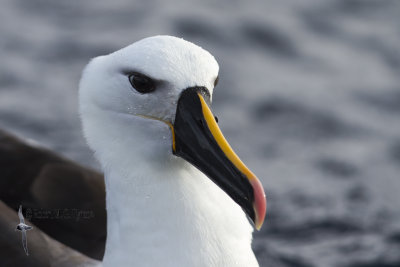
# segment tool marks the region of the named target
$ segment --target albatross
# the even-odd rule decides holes
[[[103,170],[106,191],[107,237],[103,260],[99,266],[244,266],[248,267],[259,266],[251,246],[253,228],[260,229],[263,223],[266,211],[266,199],[262,185],[253,172],[248,169],[235,153],[224,137],[210,108],[214,88],[217,83],[219,67],[215,59],[209,52],[190,42],[171,36],[155,36],[141,40],[113,53],[92,59],[83,71],[79,87],[79,104],[84,136]]]

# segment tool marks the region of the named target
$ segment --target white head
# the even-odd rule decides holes
[[[157,36],[144,39],[108,55],[95,58],[89,63],[84,71],[80,84],[80,111],[83,122],[83,129],[89,144],[103,163],[103,156],[109,159],[108,155],[112,157],[113,146],[120,141],[125,144],[129,141],[141,140],[140,136],[154,136],[153,143],[159,147],[152,147],[157,154],[162,153],[162,148],[167,149],[166,154],[171,152],[171,140],[165,140],[171,138],[170,131],[165,123],[145,119],[141,116],[146,116],[174,124],[177,101],[182,91],[188,87],[199,86],[207,87],[211,95],[218,75],[219,66],[214,58],[210,53],[199,47],[182,39],[170,36]],[[135,73],[140,73],[150,78],[157,83],[154,91],[150,93],[141,93],[135,90],[130,81],[129,76]],[[119,136],[125,128],[131,136]],[[141,152],[150,152],[148,144]],[[126,140],[132,137],[136,140]]]
[[[217,80],[219,67],[215,59],[210,53],[191,43],[179,38],[168,36],[156,36],[144,39],[111,54],[93,59],[85,69],[80,85],[80,109],[84,132],[89,144],[100,161],[105,172],[113,168],[128,171],[134,163],[147,164],[149,168],[159,168],[165,170],[178,166],[182,167],[183,158],[198,168],[215,182],[237,202],[256,223],[260,227],[265,215],[265,200],[262,188],[257,179],[234,154],[220,132],[208,106],[211,100],[212,92]],[[197,141],[201,142],[192,151],[186,151]],[[205,151],[199,159],[195,154],[204,147]],[[211,162],[210,154],[214,155],[219,163]],[[188,92],[186,98],[188,102],[183,103],[183,92]],[[226,168],[225,174],[216,170]],[[226,180],[232,179],[232,186]],[[179,114],[177,107],[181,107]],[[187,115],[191,117],[181,118]]]

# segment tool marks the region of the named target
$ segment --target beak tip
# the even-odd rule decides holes
[[[263,215],[263,218],[261,215],[260,217],[256,215],[255,225],[255,229],[258,231],[260,231],[261,228],[263,224],[265,216],[265,212]]]
[[[254,178],[250,180],[250,182],[253,188],[254,192],[254,199],[253,206],[255,213],[255,219],[254,224],[255,222],[255,229],[260,230],[263,224],[266,214],[267,202],[264,190],[262,185],[260,181],[255,177]]]

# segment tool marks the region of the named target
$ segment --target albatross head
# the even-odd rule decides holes
[[[210,109],[213,90],[217,82],[219,66],[211,54],[198,46],[179,38],[167,36],[157,36],[144,39],[109,55],[97,57],[90,62],[84,72],[80,85],[80,109],[85,135],[106,173],[110,169],[118,166],[127,170],[134,168],[136,163],[141,165],[135,168],[174,168],[184,162],[189,163],[201,171],[237,203],[254,223],[257,230],[261,227],[265,215],[266,203],[263,189],[258,179],[238,158],[224,138]],[[142,179],[153,179],[153,177],[146,177]],[[139,176],[147,175],[143,173]]]

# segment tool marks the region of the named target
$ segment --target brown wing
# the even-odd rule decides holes
[[[21,204],[28,212],[25,219],[30,221],[51,237],[68,246],[96,259],[102,259],[104,251],[106,232],[105,188],[103,177],[100,173],[77,164],[59,156],[48,150],[31,146],[15,137],[0,130],[0,199],[6,205],[14,210]],[[85,218],[77,219],[77,212],[84,212]],[[17,212],[14,213],[17,218],[14,224],[18,222]]]

